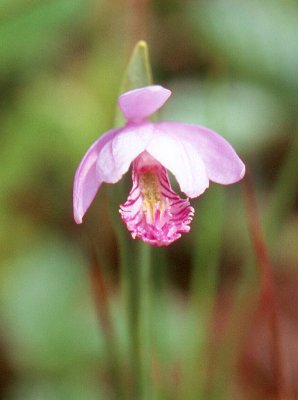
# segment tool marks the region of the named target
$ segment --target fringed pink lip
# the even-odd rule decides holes
[[[133,162],[133,187],[126,202],[120,208],[121,215],[133,237],[157,246],[168,245],[180,237],[181,233],[188,232],[194,212],[187,199],[181,199],[171,188],[167,173],[168,170],[174,175],[182,192],[191,198],[198,197],[208,188],[210,180],[225,185],[237,182],[244,176],[245,166],[230,144],[218,134],[202,126],[171,122],[150,123],[146,119],[163,105],[171,94],[169,90],[157,85],[140,88],[125,93],[119,97],[119,105],[128,121],[124,127],[110,131],[101,136],[88,150],[77,169],[74,181],[73,202],[75,222],[81,223],[84,215],[89,207],[102,183],[117,183]]]
[[[190,230],[190,223],[194,214],[194,210],[190,205],[188,199],[182,199],[172,190],[166,169],[162,165],[146,152],[144,152],[133,162],[133,186],[125,204],[120,206],[120,212],[121,216],[133,238],[139,238],[152,245],[159,246],[166,246],[179,238],[181,234]]]

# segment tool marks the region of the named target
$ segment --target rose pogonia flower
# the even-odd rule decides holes
[[[171,95],[171,91],[156,84],[126,92],[119,97],[119,105],[128,122],[124,127],[111,130],[102,135],[89,149],[82,160],[75,174],[73,196],[74,216],[76,223],[82,223],[82,219],[102,183],[117,183],[129,169],[132,163],[132,177],[133,185],[126,202],[120,206],[120,214],[133,238],[139,238],[146,242],[156,246],[166,246],[180,237],[182,233],[189,231],[194,212],[188,198],[182,200],[172,189],[168,175],[168,170],[174,175],[183,193],[190,198],[199,197],[208,187],[210,181],[225,185],[239,181],[245,175],[245,166],[229,143],[216,133],[202,126],[175,122],[152,122],[147,119],[164,104]]]

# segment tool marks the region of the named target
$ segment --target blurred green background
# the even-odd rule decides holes
[[[175,0],[0,0],[0,149],[1,215],[0,234],[1,258],[0,281],[0,397],[6,400],[111,399],[112,387],[104,336],[98,324],[90,282],[89,259],[86,244],[90,235],[97,246],[111,303],[125,371],[126,342],[124,324],[118,297],[118,250],[107,208],[105,188],[97,197],[82,226],[76,226],[72,217],[72,182],[77,165],[88,147],[100,134],[111,128],[122,75],[136,40],[147,39],[155,82],[173,90],[172,98],[159,114],[161,119],[198,123],[212,128],[229,140],[245,161],[254,181],[269,243],[277,281],[288,383],[298,397],[297,296],[298,271],[297,158],[298,50],[297,46],[298,6],[295,0],[236,1],[228,0],[199,1]],[[192,259],[195,249],[204,247],[202,272],[208,271],[208,259],[213,257],[214,224],[219,217],[224,218],[216,260],[217,269],[213,340],[208,351],[209,364],[213,365],[223,327],[235,300],[234,295],[247,259],[251,251],[241,189],[238,185],[224,189],[226,198],[223,206],[212,209],[212,191],[195,201],[196,213],[193,230],[168,249],[161,249],[163,268],[155,261],[156,286],[161,285],[158,276],[167,273],[169,278],[163,309],[158,301],[154,316],[156,349],[162,367],[156,369],[156,379],[164,389],[159,399],[200,398],[193,392],[181,397],[181,360],[188,361],[201,339],[201,327],[187,310],[192,277]],[[241,325],[246,314],[236,316],[227,340],[233,362],[214,362],[219,367],[208,369],[211,375],[203,378],[214,388],[203,399],[274,399],[274,386],[266,342],[268,333],[262,319]],[[204,308],[204,284],[199,285],[203,297],[200,310]],[[246,290],[255,294],[247,277]]]

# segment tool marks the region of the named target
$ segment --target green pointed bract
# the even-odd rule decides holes
[[[152,73],[149,58],[148,44],[143,40],[138,42],[135,46],[131,56],[129,60],[128,65],[124,74],[119,94],[138,88],[153,84],[152,83]],[[116,127],[121,126],[125,123],[125,119],[117,106],[115,114],[115,118],[114,125]]]

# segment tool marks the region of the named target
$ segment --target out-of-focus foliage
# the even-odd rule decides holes
[[[205,1],[198,3],[196,8],[192,9],[192,18],[194,28],[200,31],[207,42],[216,52],[215,57],[222,58],[230,64],[231,68],[243,75],[262,80],[282,92],[287,91],[296,96],[297,90],[297,81],[296,74],[298,67],[297,40],[297,21],[298,17],[297,4],[291,0],[282,2],[275,0],[260,2],[253,0],[249,2],[240,2],[220,0],[210,1]]]
[[[276,194],[276,183],[297,134],[298,6],[294,0],[238,1],[200,1],[36,0],[0,0],[0,183],[1,216],[0,221],[0,397],[6,400],[63,399],[111,399],[113,392],[104,332],[99,327],[90,288],[89,259],[86,250],[90,235],[98,247],[100,268],[104,270],[120,352],[123,374],[128,383],[126,334],[118,287],[118,251],[103,189],[87,216],[83,226],[75,226],[72,217],[72,182],[76,167],[89,145],[101,134],[112,127],[121,78],[133,45],[137,40],[146,39],[150,48],[154,80],[173,90],[172,98],[160,114],[162,119],[198,123],[216,130],[229,140],[245,160],[255,182],[261,211],[268,215]],[[216,363],[225,352],[220,346],[223,326],[228,317],[235,285],[249,252],[241,193],[237,188],[230,188],[222,210],[211,192],[196,201],[195,229],[167,250],[157,254],[153,272],[156,288],[153,310],[155,384],[163,387],[157,399],[206,399],[204,394],[187,390],[184,382],[198,386],[196,368],[205,370],[206,385],[217,400],[234,398],[247,400],[270,399],[274,390],[269,359],[266,355],[262,327],[258,333],[245,326],[245,311],[230,332],[230,349],[236,348],[228,362]],[[298,356],[295,345],[298,323],[295,309],[298,300],[292,285],[297,281],[297,252],[298,228],[297,205],[294,198],[278,230],[278,236],[270,249],[279,283],[285,348],[291,385],[297,393]],[[216,234],[214,221],[223,211],[224,215],[218,274],[212,284],[216,293],[215,323],[213,333],[207,341],[204,329],[211,292],[207,275],[198,276],[207,286],[201,285],[198,310],[191,308],[189,303],[192,274],[191,261],[197,238],[206,244],[197,273],[208,273],[208,260]],[[197,352],[202,350],[201,364],[193,365],[193,357]],[[222,388],[217,387],[228,372],[231,378]],[[246,328],[249,333],[249,347],[244,350]],[[297,173],[296,169],[286,175],[291,179]],[[253,366],[255,374],[251,376],[246,372]],[[200,217],[206,232],[200,231]],[[166,272],[170,281],[164,283]]]
[[[98,344],[97,326],[92,311],[88,286],[88,278],[83,267],[83,261],[78,251],[59,243],[59,238],[45,237],[45,242],[41,242],[28,253],[17,258],[10,268],[3,280],[2,293],[2,302],[5,306],[4,317],[7,321],[10,334],[7,341],[12,340],[10,348],[12,358],[18,367],[24,366],[32,369],[58,372],[73,369],[78,369],[81,364],[85,365],[87,359],[89,364],[93,356],[93,364],[102,350]],[[11,298],[11,293],[19,294]],[[18,357],[21,351],[22,358]]]
[[[9,1],[1,0],[1,27],[0,31],[2,44],[0,52],[1,64],[1,73],[6,76],[12,73],[19,73],[27,77],[44,68],[56,58],[62,50],[65,50],[65,45],[71,45],[71,40],[68,44],[70,34],[74,35],[76,30],[82,28],[82,22],[87,23],[87,19],[92,1],[88,0],[65,0],[61,1],[55,0],[35,0],[29,1],[19,0]]]

